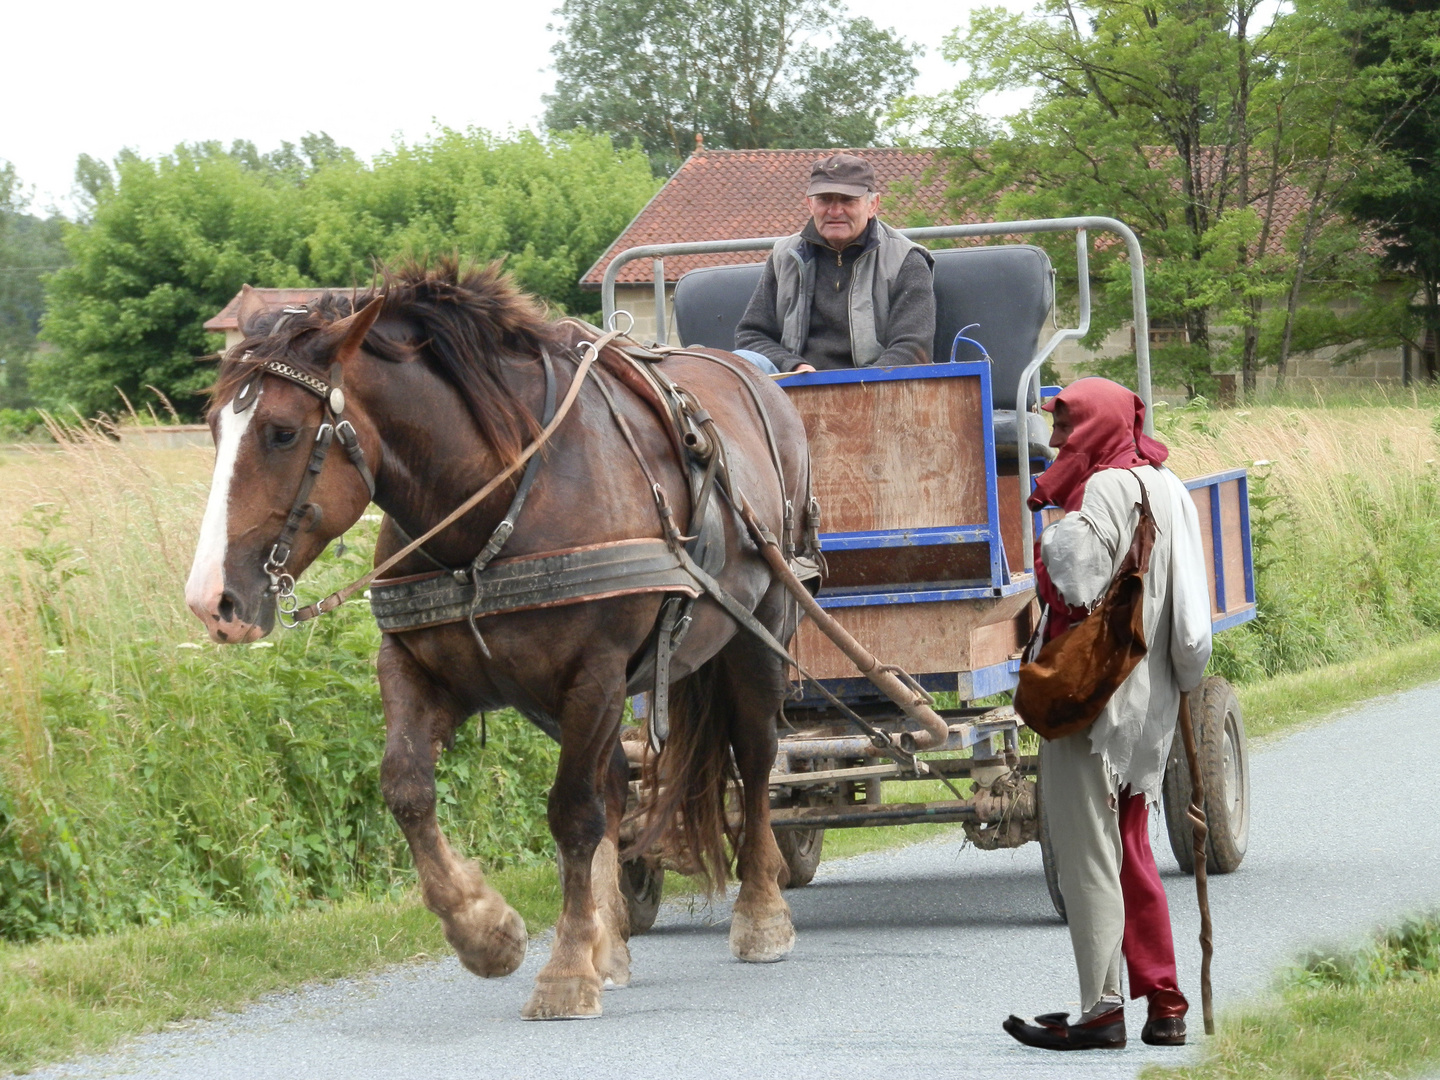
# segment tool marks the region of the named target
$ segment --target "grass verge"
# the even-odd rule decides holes
[[[1380,935],[1364,948],[1343,954],[1317,953],[1283,978],[1277,1000],[1220,1017],[1217,1035],[1206,1044],[1201,1061],[1182,1067],[1147,1067],[1142,1080],[1231,1080],[1238,1077],[1271,1077],[1277,1080],[1366,1080],[1411,1075],[1440,1060],[1440,923],[1433,917],[1411,921]]]
[[[1258,740],[1280,736],[1365,699],[1409,689],[1435,679],[1440,667],[1440,635],[1434,635],[1363,658],[1297,673],[1287,674],[1237,688],[1248,738]]]
[[[326,909],[264,918],[234,918],[139,929],[75,940],[0,946],[0,1068],[19,1070],[109,1045],[121,1038],[244,1004],[263,994],[315,981],[355,975],[400,963],[450,954],[435,919],[414,900],[398,902],[349,901]],[[1323,987],[1226,1020],[1204,1065],[1152,1073],[1157,1080],[1191,1080],[1258,1075],[1309,1077],[1386,1075],[1387,1061],[1412,1060],[1440,1039],[1426,1024],[1440,1024],[1440,986],[1434,984],[1375,987]],[[1250,738],[1274,738],[1370,697],[1407,689],[1433,679],[1440,662],[1439,634],[1365,659],[1255,683],[1239,690]],[[524,917],[533,936],[553,925],[561,900],[553,868],[543,865],[495,871],[489,877]],[[937,826],[911,826],[833,830],[825,838],[826,861],[935,839]],[[673,873],[666,880],[666,899],[697,895],[696,881]],[[1263,1073],[1255,1063],[1282,1054],[1294,1059],[1296,1072]],[[1349,1061],[1365,1068],[1350,1072],[1313,1071]],[[1425,1018],[1425,1025],[1404,1023],[1411,1014]],[[924,797],[905,790],[897,798]]]
[[[74,940],[0,946],[0,1068],[22,1072],[41,1063],[104,1048],[122,1037],[159,1029],[167,1024],[239,1007],[268,992],[290,988],[306,982],[354,975],[410,960],[444,957],[450,953],[435,918],[413,899],[399,902],[353,902],[275,917],[239,917],[129,930]],[[489,877],[525,919],[532,935],[551,927],[558,913],[560,898],[556,875],[549,865],[497,871]]]

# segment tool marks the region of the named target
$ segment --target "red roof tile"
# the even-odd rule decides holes
[[[582,286],[598,289],[606,267],[614,255],[636,245],[788,235],[800,229],[807,218],[802,201],[812,162],[837,150],[707,150],[692,154],[581,279]],[[881,216],[901,228],[914,224],[917,213],[928,224],[949,224],[982,220],[976,214],[957,216],[945,204],[946,181],[934,150],[858,149],[844,151],[866,158],[875,169],[882,193]],[[764,258],[763,251],[671,257],[665,260],[665,279],[675,281],[686,271],[703,266],[757,262]],[[623,268],[618,278],[621,283],[649,283],[652,279],[648,260],[637,260]]]
[[[304,288],[258,288],[254,290],[270,307],[294,304],[304,304],[327,290],[319,287],[306,287]],[[221,311],[203,324],[204,330],[212,332],[223,332],[238,329],[237,315],[241,293],[237,293]]]
[[[692,154],[580,280],[584,288],[597,289],[613,255],[638,245],[789,235],[804,225],[803,192],[812,161],[836,151],[828,150],[707,150]],[[974,211],[958,212],[946,195],[948,184],[938,150],[929,149],[857,149],[846,151],[866,158],[874,166],[882,191],[881,217],[900,228],[916,224],[955,224],[994,219]],[[1269,243],[1270,252],[1282,251],[1288,229],[1307,211],[1309,198],[1305,189],[1285,183],[1277,190]],[[671,282],[696,267],[762,261],[763,252],[734,253],[669,257],[665,261],[665,278]],[[618,281],[627,284],[650,284],[653,275],[648,260],[637,260],[622,268]],[[1267,193],[1260,191],[1251,203],[1263,216]],[[1111,237],[1096,237],[1098,247],[1117,242]],[[1366,248],[1375,248],[1374,238],[1366,234]],[[1157,158],[1174,152],[1157,149]]]

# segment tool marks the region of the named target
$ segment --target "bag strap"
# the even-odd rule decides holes
[[[1128,470],[1136,480],[1140,490],[1140,500],[1138,504],[1140,515],[1133,534],[1129,550],[1116,573],[1112,583],[1131,573],[1137,573],[1143,577],[1148,572],[1150,557],[1156,531],[1156,527],[1146,486],[1133,468]]]

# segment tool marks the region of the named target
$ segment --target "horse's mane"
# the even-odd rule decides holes
[[[226,354],[211,395],[211,410],[229,400],[258,363],[277,357],[324,377],[328,355],[320,330],[362,308],[378,295],[384,299],[380,317],[363,344],[365,351],[383,360],[402,362],[421,356],[460,393],[484,438],[507,464],[517,458],[526,441],[540,430],[537,421],[509,387],[504,371],[518,359],[528,361],[558,340],[539,301],[519,290],[496,262],[483,266],[467,265],[455,256],[434,262],[412,261],[383,269],[379,287],[359,292],[321,291],[305,305],[305,313],[289,315],[278,333],[272,333],[284,314],[281,310],[267,310],[242,328],[247,337]]]

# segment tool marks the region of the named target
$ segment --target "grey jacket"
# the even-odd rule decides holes
[[[768,260],[761,280],[736,331],[736,347],[760,352],[787,372],[804,361],[820,369],[877,365],[888,366],[930,362],[935,323],[931,257],[928,251],[875,218],[856,242],[839,253],[828,247],[810,223],[804,230],[779,242]]]

